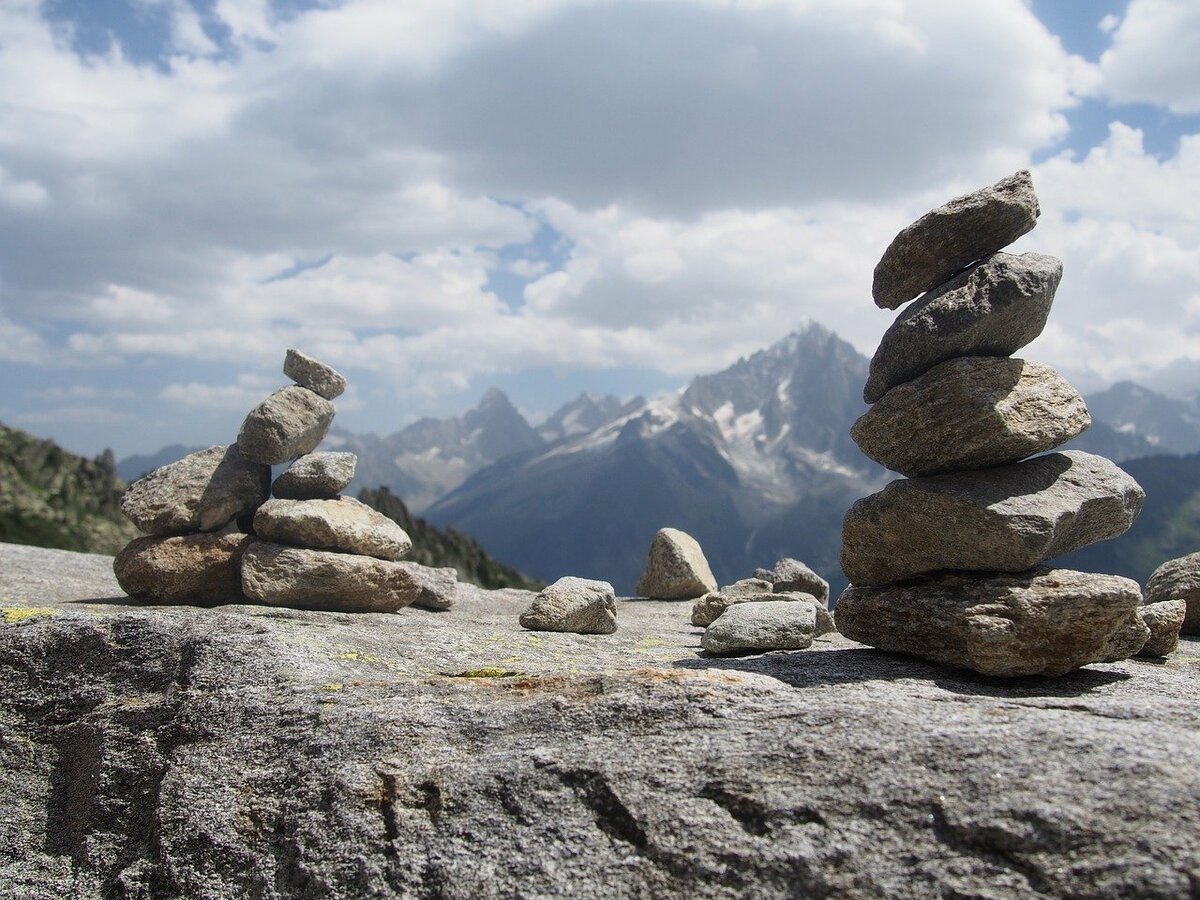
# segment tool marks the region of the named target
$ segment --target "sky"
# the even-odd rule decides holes
[[[173,444],[230,442],[249,408],[281,384],[284,350],[294,346],[333,364],[351,380],[336,422],[353,431],[388,434],[419,417],[457,415],[497,385],[533,420],[584,391],[625,396],[670,390],[770,344],[807,321],[822,323],[869,355],[894,316],[870,300],[871,270],[893,235],[930,207],[1029,166],[1043,207],[1038,227],[1010,249],[1058,255],[1066,267],[1047,331],[1022,354],[1054,366],[1086,392],[1126,378],[1183,397],[1200,389],[1200,4],[1191,0],[256,0],[2,0],[0,29],[0,420],[90,455],[110,446],[121,456]]]

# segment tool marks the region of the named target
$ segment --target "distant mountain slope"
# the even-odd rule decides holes
[[[424,418],[389,436],[355,435],[340,429],[333,429],[320,448],[352,451],[359,455],[359,468],[348,492],[384,485],[403,498],[410,509],[420,512],[437,499],[461,484],[473,473],[507,456],[543,446],[544,442],[514,407],[503,392],[493,388],[484,395],[478,406],[461,416],[444,419]]]
[[[397,522],[413,540],[413,548],[405,558],[431,567],[452,567],[457,569],[461,580],[490,589],[505,588],[540,589],[543,585],[489,556],[474,539],[452,528],[441,531],[422,519],[411,515],[404,503],[386,487],[359,491],[358,499]]]
[[[1186,454],[1200,451],[1200,412],[1193,404],[1165,396],[1128,381],[1115,383],[1107,390],[1088,396],[1087,403],[1093,418],[1107,424],[1119,433],[1126,435],[1135,435],[1144,440],[1154,453]]]
[[[1200,551],[1200,453],[1183,456],[1162,455],[1122,462],[1121,466],[1141,484],[1147,495],[1143,511],[1128,533],[1119,538],[1097,544],[1057,559],[1055,565],[1083,570],[1122,575],[1135,579],[1144,586],[1151,572],[1166,560]]]
[[[0,425],[0,541],[87,552],[115,553],[137,534],[136,529],[122,518],[119,508],[120,498],[126,486],[116,475],[112,454],[107,450],[93,461],[67,452],[52,441],[39,439],[19,430]]]
[[[845,582],[836,566],[842,515],[852,500],[883,483],[884,470],[864,458],[848,438],[849,426],[865,408],[860,396],[867,360],[829,331],[813,324],[720,373],[695,379],[682,394],[653,400],[591,433],[507,459],[477,473],[427,511],[431,520],[460,527],[476,536],[490,552],[547,581],[567,573],[610,580],[621,593],[631,594],[655,530],[666,525],[682,528],[699,539],[719,581],[730,582],[786,554],[806,559],[835,584]]]
[[[633,410],[645,403],[644,398],[638,397],[626,405],[612,395],[599,397],[585,393],[563,405],[535,429],[545,443],[551,443],[589,433],[607,424],[616,418]]]

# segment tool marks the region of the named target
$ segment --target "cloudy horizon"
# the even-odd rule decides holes
[[[416,417],[457,415],[495,384],[530,416],[544,415],[584,390],[626,396],[671,388],[767,346],[806,320],[821,323],[869,355],[895,314],[875,309],[870,297],[871,269],[894,234],[931,206],[1029,166],[1044,210],[1037,228],[1012,247],[1060,256],[1066,271],[1046,333],[1023,354],[1053,365],[1087,391],[1127,378],[1183,396],[1200,385],[1200,61],[1200,7],[1182,0],[995,0],[970,5],[942,0],[328,0],[12,0],[0,8],[0,365],[0,420],[91,455],[110,445],[121,456],[170,444],[230,440],[247,409],[281,383],[283,350],[294,345],[339,367],[353,384],[336,422],[353,431],[393,432]]]

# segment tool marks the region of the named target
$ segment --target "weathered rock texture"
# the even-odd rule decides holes
[[[421,582],[399,563],[361,555],[288,547],[259,540],[247,547],[242,556],[242,586],[247,597],[267,605],[351,612],[392,612],[412,603],[421,593]]]
[[[1014,462],[1060,446],[1085,431],[1092,421],[1080,393],[1048,366],[1014,358],[966,357],[941,363],[910,382],[894,387],[854,424],[850,435],[866,455],[887,468],[910,477],[938,474],[949,471],[974,469]]]
[[[436,617],[416,610],[355,616],[249,606],[204,610],[88,602],[119,593],[108,558],[0,545],[0,893],[23,898],[141,896],[161,900],[245,897],[839,897],[1187,897],[1200,875],[1196,812],[1200,805],[1200,705],[1200,642],[1189,640],[1169,659],[1097,665],[1057,678],[997,682],[827,636],[805,651],[735,659],[705,658],[677,602],[621,602],[621,630],[608,638],[522,631],[516,620],[531,595],[463,586],[456,607]]]
[[[561,578],[538,593],[528,608],[519,617],[520,626],[529,630],[608,635],[617,631],[615,596],[613,588],[608,582],[569,577]]]
[[[990,186],[956,198],[929,212],[903,230],[894,238],[875,268],[872,291],[876,305],[882,308],[895,309],[915,297],[938,286],[970,264],[1008,245],[1035,226],[1040,210],[1029,171],[1023,170]]]
[[[1200,634],[1200,551],[1164,563],[1154,571],[1147,582],[1146,591],[1146,604],[1153,604],[1169,600],[1181,599],[1186,602],[1187,612],[1182,628],[1184,634]]]
[[[799,592],[811,594],[824,604],[828,604],[830,588],[829,583],[801,561],[791,558],[785,558],[778,561],[772,569],[757,569],[753,577],[771,582],[774,592]]]
[[[694,603],[690,622],[697,627],[706,627],[718,618],[731,606],[747,602],[802,602],[814,607],[816,616],[815,635],[819,636],[836,630],[833,616],[828,609],[826,603],[806,592],[789,592],[729,593],[726,587],[719,592],[705,595]]]
[[[1150,631],[1142,618],[1140,604],[1121,626],[1108,639],[1094,661],[1103,662],[1114,662],[1137,655],[1142,651],[1150,635]]]
[[[240,515],[252,513],[268,496],[270,481],[269,467],[247,460],[234,445],[217,445],[157,469],[131,485],[121,499],[121,512],[140,530],[148,534],[171,535],[220,529]]]
[[[334,499],[353,481],[357,464],[357,455],[349,452],[324,451],[304,455],[295,460],[290,467],[277,478],[272,487],[274,497],[286,499]]]
[[[1016,256],[998,253],[941,286],[899,315],[883,336],[870,364],[863,397],[868,402],[875,402],[896,385],[909,381],[941,362],[962,356],[1009,356],[1036,338],[1045,326],[1062,273],[1062,262],[1055,258],[1032,253]]]
[[[989,577],[965,577],[949,575],[882,588],[850,587],[840,596],[835,613],[840,634],[886,651],[904,653],[994,676],[1061,675],[1102,658],[1109,640],[1134,617],[1141,600],[1140,587],[1130,579],[1058,569]]]
[[[304,548],[330,550],[376,557],[385,560],[397,560],[413,547],[410,538],[397,523],[350,496],[332,500],[298,500],[272,499],[263,504],[254,517],[254,532],[265,540]]]
[[[454,604],[458,589],[458,571],[451,567],[431,567],[408,561],[397,562],[417,579],[421,591],[411,605],[418,607],[438,611],[450,609]]]
[[[243,550],[253,538],[242,534],[195,534],[169,537],[151,536],[135,539],[118,554],[114,561],[114,572],[121,589],[131,596],[143,601],[164,604],[180,603],[213,604],[246,602],[241,585],[240,563]]]
[[[1180,633],[1186,616],[1187,606],[1185,600],[1180,599],[1151,603],[1143,606],[1138,610],[1150,633],[1138,655],[1146,657],[1164,657],[1174,652],[1178,646]]]
[[[345,377],[328,365],[295,349],[288,349],[285,358],[283,372],[299,385],[308,389],[328,400],[333,400],[344,392],[347,386]]]
[[[882,585],[942,570],[1021,572],[1070,551],[1126,532],[1140,511],[1145,494],[1132,478],[1104,457],[1068,450],[993,469],[894,481],[879,492],[857,501],[848,511],[843,524],[842,568],[853,585]]]
[[[333,420],[335,409],[331,402],[307,388],[291,385],[277,390],[250,412],[242,424],[238,439],[238,445],[243,455],[250,460],[267,465],[277,465],[313,451],[325,436]]]
[[[682,531],[672,528],[663,528],[654,537],[649,552],[645,570],[635,589],[639,596],[660,599],[692,599],[717,590],[717,584],[701,548],[694,538]]]
[[[814,640],[816,624],[815,605],[807,603],[745,602],[730,607],[707,628],[701,638],[701,647],[713,655],[731,655],[783,650],[799,650],[808,648]]]

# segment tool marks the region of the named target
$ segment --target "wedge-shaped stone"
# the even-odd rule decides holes
[[[1084,400],[1073,387],[1048,366],[1013,358],[967,357],[941,363],[915,379],[892,389],[852,426],[851,436],[865,454],[883,466],[911,477],[1011,463],[1058,447],[1088,429],[1091,420]]]
[[[245,595],[267,605],[346,612],[392,612],[412,603],[421,593],[421,583],[401,564],[360,555],[287,547],[263,541],[254,541],[244,552],[242,560],[242,584]]]
[[[922,293],[935,288],[970,264],[1010,244],[1035,226],[1040,209],[1029,171],[1022,170],[988,187],[960,196],[929,212],[897,234],[875,268],[872,291],[876,305],[882,308],[895,309]]]
[[[615,596],[613,586],[606,582],[567,576],[561,578],[537,594],[529,608],[518,617],[521,627],[532,630],[589,634],[612,634],[617,630]]]
[[[1036,338],[1044,328],[1062,272],[1062,263],[1053,257],[1030,253],[1017,256],[997,253],[938,288],[902,313],[885,333],[870,363],[863,399],[870,403],[878,401],[890,388],[914,378],[943,361],[964,356],[1009,356]]]
[[[692,599],[717,590],[717,584],[699,543],[685,532],[672,528],[663,528],[655,535],[650,548],[644,572],[636,587],[637,596],[661,599]]]
[[[1095,661],[1100,662],[1114,662],[1130,658],[1140,653],[1150,636],[1150,631],[1142,617],[1140,607],[1134,610],[1120,628],[1111,635]]]
[[[346,378],[330,366],[295,349],[288,349],[285,358],[283,372],[295,382],[329,400],[333,400],[345,391],[347,384]]]
[[[1165,562],[1152,573],[1146,587],[1146,604],[1154,604],[1170,600],[1183,599],[1187,610],[1181,633],[1189,635],[1200,634],[1200,551]]]
[[[309,389],[294,384],[277,390],[250,412],[242,424],[237,443],[243,455],[252,461],[268,465],[277,465],[313,451],[325,436],[333,420],[335,409],[332,403]]]
[[[420,582],[421,592],[413,602],[413,606],[436,611],[449,610],[455,603],[458,586],[458,571],[451,567],[434,568],[408,561],[400,561],[399,564],[406,568]]]
[[[121,507],[123,514],[142,532],[157,535],[174,535],[192,532],[216,531],[239,516],[253,512],[269,495],[270,467],[246,460],[235,445],[217,445],[195,453],[155,470],[131,485],[122,498]]]
[[[691,622],[695,626],[706,627],[716,620],[728,609],[735,605],[750,602],[802,602],[813,606],[816,616],[815,635],[819,636],[836,630],[833,616],[827,608],[827,603],[808,593],[802,592],[730,592],[728,587],[719,592],[708,594],[697,600],[693,606]]]
[[[1141,601],[1137,582],[1116,576],[1088,574],[1063,569],[1039,570],[1017,574],[974,577],[947,575],[881,588],[850,586],[837,601],[836,618],[840,633],[849,638],[889,652],[908,654],[994,676],[1060,675],[1099,659],[1111,636],[1125,626]]]
[[[706,629],[701,639],[702,648],[715,655],[732,655],[758,653],[776,650],[799,650],[811,646],[816,630],[816,608],[814,604],[798,602],[780,602],[776,599],[763,602],[744,602],[730,607]]]
[[[300,547],[366,555],[388,560],[397,560],[411,549],[412,543],[405,531],[394,521],[353,498],[343,497],[332,500],[301,500],[271,499],[261,506],[254,517],[254,533],[265,540]]]
[[[325,451],[306,454],[296,459],[289,468],[276,479],[271,490],[275,497],[287,499],[335,499],[354,478],[358,457],[352,452]]]
[[[857,501],[846,514],[843,525],[841,567],[854,585],[883,585],[944,570],[1021,572],[1048,559],[1126,532],[1141,509],[1145,494],[1133,478],[1104,457],[1069,450],[985,470],[894,481],[879,492]]]
[[[778,561],[772,569],[757,569],[754,574],[755,578],[771,582],[773,591],[778,592],[800,592],[812,594],[823,604],[827,605],[829,597],[829,583],[801,561],[791,558],[783,558]]]
[[[1146,604],[1138,611],[1151,634],[1137,655],[1145,657],[1165,657],[1176,650],[1187,610],[1186,600],[1178,599]]]
[[[162,604],[190,604],[209,605],[245,602],[241,584],[240,565],[243,552],[253,538],[243,534],[192,534],[166,537],[151,536],[135,539],[115,557],[113,569],[120,586],[129,596],[141,601]]]

